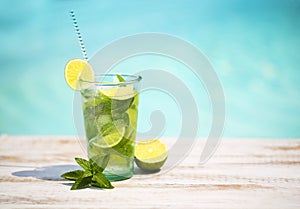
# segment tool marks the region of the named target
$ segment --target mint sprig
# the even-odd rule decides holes
[[[67,172],[61,175],[61,177],[66,179],[75,181],[71,188],[71,190],[73,190],[85,188],[92,186],[102,188],[110,189],[114,188],[111,183],[102,172],[103,172],[103,168],[96,164],[96,162],[91,159],[89,161],[81,158],[75,158],[76,162],[85,170],[78,170]]]

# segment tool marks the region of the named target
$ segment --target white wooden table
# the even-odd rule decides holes
[[[0,139],[0,208],[116,208],[260,208],[300,208],[300,140],[223,139],[219,148],[213,158],[205,165],[198,165],[199,159],[199,153],[203,147],[203,141],[199,141],[186,160],[172,170],[161,175],[144,175],[138,174],[129,180],[112,183],[116,188],[112,190],[88,189],[70,191],[70,182],[59,179],[60,174],[76,167],[73,157],[84,157],[80,146],[75,137],[48,137],[14,136],[2,135]]]

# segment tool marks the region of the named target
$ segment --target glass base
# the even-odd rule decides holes
[[[102,173],[111,181],[119,181],[128,179],[132,177],[133,176],[133,172],[126,173],[119,175],[113,174],[109,172],[105,171]]]
[[[111,153],[109,157],[111,157],[110,158],[106,167],[104,171],[103,172],[106,177],[110,180],[114,181],[118,181],[128,179],[132,177],[134,172],[134,160],[132,157],[128,157],[120,154],[121,153]]]

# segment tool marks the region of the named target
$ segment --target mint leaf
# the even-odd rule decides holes
[[[121,82],[125,82],[126,80],[120,75],[118,74],[116,75],[120,83]]]
[[[98,172],[94,174],[92,180],[92,185],[95,186],[103,188],[111,189],[114,188],[111,184],[109,180],[107,179],[103,173]]]
[[[102,188],[109,189],[113,189],[114,187],[112,185],[108,187],[105,187],[107,186],[102,183],[99,183],[95,181],[92,181],[91,185],[94,187]]]
[[[76,162],[85,170],[91,170],[89,161],[86,160],[81,158],[75,158]]]
[[[103,171],[107,165],[109,160],[109,156],[110,155],[106,154],[103,155],[100,154],[94,157],[89,160],[91,167],[92,171],[97,172],[101,172],[99,173],[103,172]]]
[[[90,185],[92,182],[93,175],[92,174],[90,171],[85,171],[82,176],[77,179],[73,185],[72,184],[71,190],[81,189],[86,187]]]
[[[84,177],[86,178],[81,177],[75,181],[76,182],[72,185],[71,190],[73,190],[80,189],[88,187],[91,183],[92,182],[92,178],[91,176],[89,177]]]
[[[88,170],[89,171],[85,171],[83,175],[82,176],[82,177],[86,177],[93,176],[93,173],[92,172]]]
[[[61,175],[61,177],[69,180],[76,180],[84,174],[84,171],[82,170],[77,170],[73,171],[67,172]]]
[[[76,162],[85,170],[78,170],[67,172],[61,175],[61,177],[70,180],[75,180],[74,184],[72,185],[71,190],[73,190],[85,188],[91,186],[110,189],[114,188],[104,174],[102,173],[105,168],[107,164],[109,159],[109,155],[105,154],[101,154],[96,159],[99,161],[94,161],[94,159],[91,159],[88,161],[84,159],[80,158],[75,158]],[[100,166],[97,164],[101,162]]]

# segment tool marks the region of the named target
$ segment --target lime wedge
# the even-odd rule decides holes
[[[99,136],[99,135],[90,141],[89,143],[92,143],[92,145],[97,146],[95,147],[106,148],[111,148],[117,145],[122,141],[123,137],[125,134],[125,127],[118,129],[111,129],[109,134],[107,134],[104,136]]]
[[[74,90],[82,90],[80,86],[79,81],[81,79],[85,81],[94,81],[94,72],[91,66],[87,61],[79,59],[73,59],[69,61],[68,62],[65,67],[64,73],[65,79],[68,85]]]
[[[148,171],[152,171],[159,170],[163,165],[167,159],[168,153],[167,154],[167,149],[164,143],[157,139],[152,139],[150,140],[146,140],[137,142],[135,146],[135,161],[138,167],[144,170]]]

